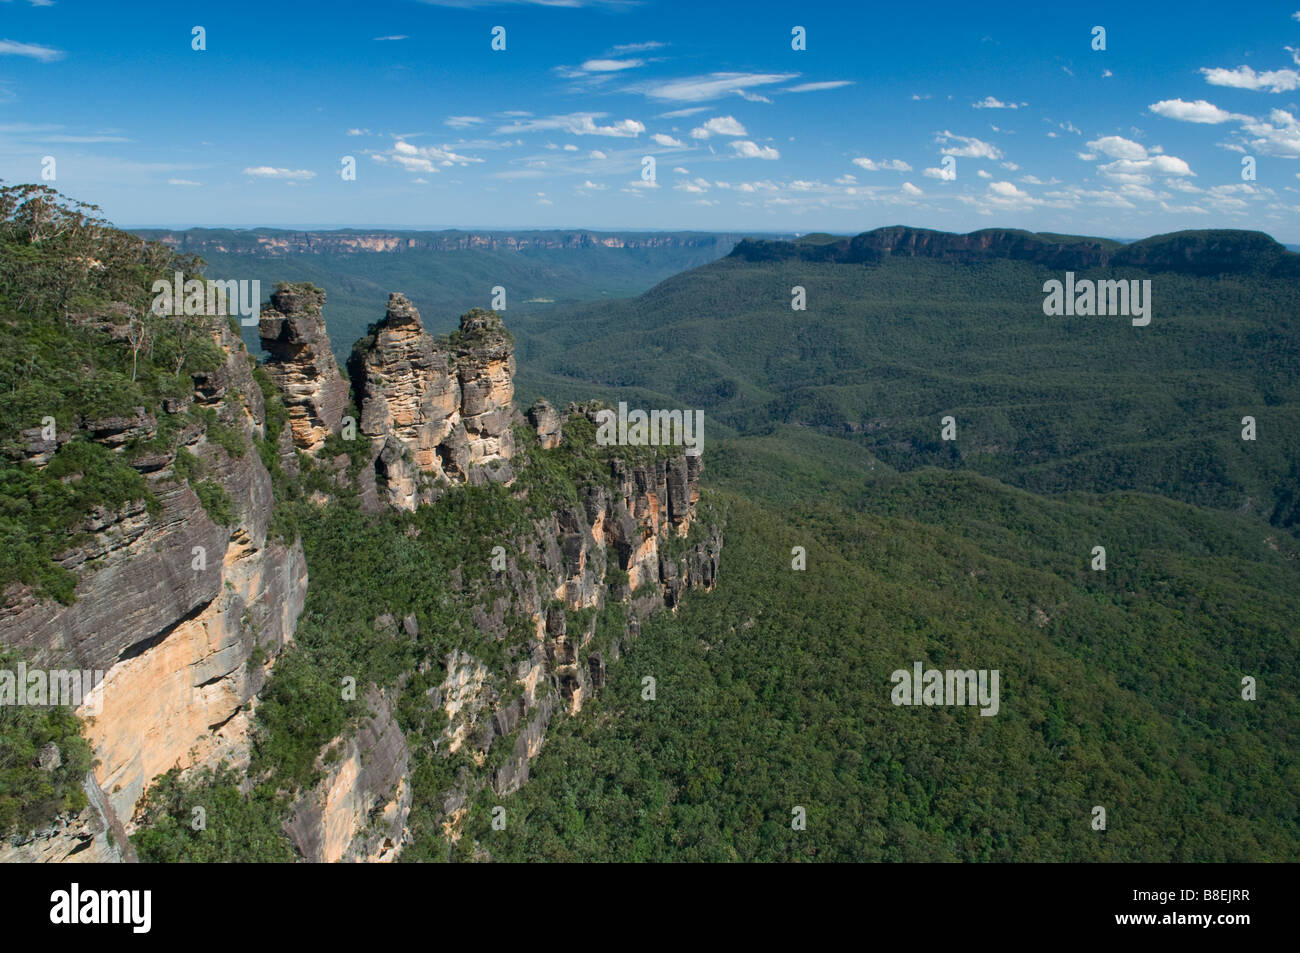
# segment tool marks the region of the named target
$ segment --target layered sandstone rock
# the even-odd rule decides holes
[[[425,331],[418,310],[401,294],[393,293],[384,318],[374,328],[373,334],[359,343],[349,364],[361,408],[360,432],[372,441],[382,493],[390,504],[405,510],[436,499],[443,485],[490,480],[510,483],[514,476],[508,462],[513,452],[513,344],[496,313],[475,309],[462,317],[460,332],[449,339],[436,339]]]
[[[396,859],[402,845],[413,792],[409,781],[410,753],[400,727],[394,722],[389,698],[372,686],[365,699],[369,713],[354,736],[332,740],[321,756],[334,756],[323,780],[299,798],[284,828],[299,855],[309,862],[388,862]]]
[[[294,448],[311,453],[317,452],[330,434],[338,432],[349,400],[349,387],[333,356],[322,313],[326,293],[308,284],[281,286],[271,297],[269,306],[262,311],[259,328],[262,345],[271,354],[265,366],[277,385],[289,414],[289,426]]]
[[[535,402],[527,414],[527,419],[537,434],[542,449],[553,449],[559,445],[562,439],[562,419],[560,415],[550,403],[543,398]]]
[[[622,643],[639,633],[639,620],[652,612],[674,608],[687,588],[711,589],[716,581],[722,541],[720,526],[696,526],[696,504],[699,498],[700,459],[683,455],[632,466],[617,458],[610,461],[613,488],[586,486],[580,505],[562,507],[551,517],[537,521],[527,538],[514,541],[518,559],[508,559],[501,581],[509,595],[487,598],[467,592],[464,597],[475,604],[476,629],[487,638],[506,639],[512,618],[531,618],[533,631],[505,679],[495,678],[479,663],[457,654],[447,657],[445,681],[431,698],[448,716],[443,742],[453,749],[469,742],[483,760],[496,744],[510,747],[486,780],[500,796],[516,790],[529,778],[529,762],[540,750],[555,713],[576,714],[604,681],[606,664],[620,657]],[[580,630],[568,625],[566,611],[600,608],[611,600],[628,606],[628,624],[622,636],[605,644],[595,641],[595,616]],[[466,792],[462,789],[449,795],[448,804],[460,804]]]
[[[302,548],[267,538],[272,502],[270,477],[250,441],[264,433],[265,409],[242,343],[221,316],[208,329],[227,360],[213,371],[196,375],[193,395],[164,407],[177,415],[176,440],[199,460],[203,476],[227,494],[236,518],[231,527],[214,524],[189,484],[175,476],[176,448],[127,458],[143,474],[158,505],[151,511],[140,502],[94,512],[80,527],[87,540],[64,551],[58,562],[78,575],[74,601],[67,605],[39,598],[28,587],[10,585],[0,607],[0,645],[17,648],[32,667],[102,671],[105,676],[94,702],[78,709],[98,762],[92,779],[102,791],[101,814],[131,830],[130,819],[155,776],[171,768],[214,764],[223,757],[239,764],[246,756],[247,706],[262,686],[270,663],[291,637],[303,604],[307,577]],[[82,428],[90,437],[121,453],[123,432],[150,437],[156,424],[139,411],[110,421],[85,421]],[[202,414],[208,414],[242,441],[232,452],[209,438]],[[48,844],[33,854],[54,857],[60,848]]]
[[[82,782],[89,803],[81,812],[58,816],[42,829],[19,833],[15,836],[0,841],[0,863],[102,863],[135,862],[137,858],[122,825],[108,804],[91,771]]]

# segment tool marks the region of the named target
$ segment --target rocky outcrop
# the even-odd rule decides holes
[[[542,449],[553,449],[559,446],[562,439],[562,418],[549,402],[542,398],[535,402],[527,413],[527,419],[537,434]]]
[[[354,736],[334,739],[322,752],[321,762],[330,764],[324,778],[298,800],[284,829],[298,854],[308,862],[388,862],[398,858],[411,805],[412,790],[409,781],[410,754],[404,736],[394,719],[388,697],[372,686],[365,699],[369,713]]]
[[[88,804],[81,812],[57,817],[42,829],[25,832],[0,841],[0,863],[104,863],[135,862],[136,857],[123,826],[109,805],[92,772],[84,778],[83,787],[87,795]]]
[[[126,459],[143,474],[156,506],[136,502],[115,510],[99,509],[79,527],[85,540],[62,553],[59,564],[77,574],[74,602],[68,605],[38,598],[28,587],[10,585],[0,608],[0,645],[17,649],[32,667],[101,671],[105,674],[93,706],[85,704],[78,710],[98,762],[93,774],[107,808],[130,830],[130,819],[153,778],[170,768],[246,761],[247,706],[255,700],[270,664],[291,637],[304,600],[307,575],[302,548],[268,538],[272,482],[251,441],[264,433],[265,408],[241,340],[221,316],[208,329],[227,359],[215,369],[195,376],[192,396],[164,404],[176,444]],[[181,447],[197,458],[204,480],[216,484],[229,500],[234,519],[230,526],[215,523],[188,482],[178,478],[174,465]],[[123,433],[152,438],[159,422],[139,411],[117,419],[83,422],[81,430],[104,445],[125,454]],[[209,420],[223,431],[219,441],[209,433]]]
[[[349,386],[333,356],[322,313],[326,293],[308,284],[281,286],[271,297],[269,306],[262,311],[259,328],[262,345],[270,355],[264,365],[277,385],[289,414],[289,427],[294,448],[311,453],[317,452],[329,435],[338,432],[349,400]]]
[[[474,309],[461,318],[461,331],[447,339],[437,339],[425,331],[418,310],[402,294],[393,293],[384,318],[355,349],[349,366],[361,408],[360,432],[372,442],[381,495],[390,505],[408,510],[423,502],[432,502],[446,485],[489,480],[510,483],[514,475],[508,463],[513,451],[513,343],[495,312]]]

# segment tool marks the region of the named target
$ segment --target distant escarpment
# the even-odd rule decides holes
[[[454,230],[439,231],[371,230],[292,231],[275,229],[192,229],[181,231],[146,229],[136,233],[189,254],[238,253],[271,256],[370,253],[395,253],[429,251],[450,252],[473,250],[531,251],[542,249],[581,249],[597,247],[623,249],[707,248],[720,245],[724,249],[739,236],[704,233],[607,233],[584,231],[469,232]]]
[[[748,261],[797,261],[871,264],[891,256],[956,261],[1017,260],[1034,262],[1055,269],[1085,269],[1110,266],[1201,275],[1252,272],[1291,277],[1300,276],[1300,257],[1261,232],[1230,230],[1200,230],[1159,235],[1126,245],[1112,240],[1001,229],[989,229],[959,234],[894,225],[846,238],[816,236],[793,242],[745,240],[737,244],[730,256]]]

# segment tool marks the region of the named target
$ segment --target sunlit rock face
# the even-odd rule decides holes
[[[262,345],[270,354],[265,366],[278,387],[289,414],[289,426],[294,448],[311,453],[317,452],[330,434],[338,432],[348,403],[349,387],[333,356],[323,317],[325,293],[309,285],[286,285],[271,295],[270,305],[262,311],[259,328]]]
[[[444,485],[471,482],[512,482],[514,475],[508,461],[513,454],[514,386],[515,363],[513,342],[496,313],[475,308],[462,317],[460,331],[443,340],[426,333],[418,309],[400,293],[391,294],[385,315],[368,338],[360,342],[349,365],[361,408],[360,430],[372,443],[375,452],[374,467],[387,503],[405,510],[436,499]]]

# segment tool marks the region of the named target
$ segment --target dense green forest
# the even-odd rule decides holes
[[[899,470],[931,466],[967,468],[1037,492],[1142,490],[1217,508],[1244,509],[1285,528],[1300,520],[1300,281],[1276,276],[1267,260],[1259,270],[1203,275],[1131,268],[1080,270],[1079,277],[1152,280],[1152,324],[1136,328],[1124,317],[1045,317],[1042,283],[1063,273],[1029,261],[949,261],[896,257],[877,262],[751,261],[739,254],[666,281],[638,298],[520,317],[512,323],[520,344],[520,395],[526,400],[540,392],[559,399],[592,392],[633,405],[701,407],[714,434],[770,435],[782,425],[832,435]],[[805,288],[807,311],[792,311],[792,287]],[[941,440],[941,418],[954,417],[957,440]],[[1258,440],[1242,441],[1244,416],[1255,417]]]
[[[1257,525],[1138,493],[1046,499],[977,476],[926,470],[869,480],[872,502],[860,513],[837,502],[775,505],[785,488],[764,499],[727,493],[727,545],[718,589],[689,599],[678,615],[652,618],[591,709],[552,734],[527,786],[506,800],[507,830],[489,827],[494,798],[480,798],[468,833],[497,860],[1296,861],[1300,832],[1300,776],[1295,759],[1297,655],[1293,620],[1300,616],[1300,552],[1285,533],[1268,545]],[[920,660],[936,668],[999,669],[1002,710],[986,719],[973,708],[895,707],[890,700],[890,673]],[[1089,570],[1089,550],[1103,540],[1111,557],[1105,573]],[[1242,676],[1258,679],[1259,701],[1241,700]],[[1105,834],[1090,827],[1095,805],[1107,809]],[[807,570],[792,570],[792,547],[806,547]],[[658,679],[656,700],[641,700],[645,675]],[[806,809],[807,830],[792,830],[793,808]]]

